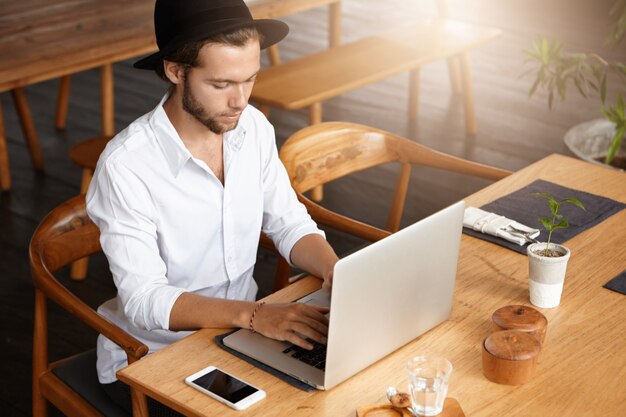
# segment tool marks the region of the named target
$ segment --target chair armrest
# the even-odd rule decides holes
[[[412,164],[416,164],[482,178],[497,181],[511,175],[510,171],[467,160],[432,149],[404,138],[400,138],[400,140],[394,141],[390,146],[397,155],[398,160]]]
[[[279,254],[278,250],[275,245],[273,241],[263,232],[261,232],[260,237],[259,245],[264,248],[276,253]]]
[[[390,235],[391,232],[372,226],[331,211],[315,203],[299,192],[297,192],[298,200],[304,204],[312,218],[319,223],[373,242],[380,240]]]
[[[33,279],[36,289],[93,329],[111,340],[124,350],[130,363],[134,362],[147,354],[149,350],[147,346],[99,314],[61,284],[47,269],[43,264],[38,262],[39,258],[35,258],[31,257],[31,268]]]

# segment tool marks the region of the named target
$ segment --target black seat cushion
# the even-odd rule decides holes
[[[75,391],[105,416],[110,417],[133,417],[115,403],[110,398],[101,386],[98,380],[96,368],[96,350],[92,349],[73,357],[57,367],[52,371],[56,376]]]

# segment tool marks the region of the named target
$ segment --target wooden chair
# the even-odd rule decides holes
[[[33,351],[33,417],[43,417],[47,416],[47,400],[69,417],[130,417],[120,407],[113,403],[99,385],[96,373],[96,354],[95,349],[51,363],[48,359],[48,341],[47,308],[48,300],[52,301],[99,333],[103,334],[125,350],[129,364],[148,354],[148,347],[103,317],[63,285],[53,274],[77,260],[101,251],[98,228],[86,214],[85,195],[79,195],[67,201],[51,211],[42,221],[34,233],[29,246],[30,263],[35,293]],[[132,389],[133,417],[148,416],[146,396]],[[273,247],[270,240],[266,238],[268,247]]]
[[[80,189],[80,194],[86,194],[99,157],[108,142],[112,138],[109,136],[101,136],[83,141],[73,146],[70,150],[69,154],[71,160],[83,170]],[[75,280],[81,280],[85,278],[88,266],[88,257],[85,257],[72,263],[70,271],[71,278]]]
[[[97,379],[95,349],[52,363],[48,359],[47,302],[51,300],[99,333],[103,334],[123,348],[130,364],[148,354],[148,347],[100,315],[58,281],[54,273],[76,260],[100,251],[99,230],[86,214],[84,194],[69,200],[56,208],[44,218],[36,230],[30,243],[29,250],[31,270],[35,291],[33,352],[33,417],[43,417],[47,415],[47,400],[69,417],[79,417],[128,416],[123,410],[110,400],[99,384]],[[148,415],[146,397],[135,390],[131,390],[134,417]]]
[[[299,199],[305,204],[310,214],[317,222],[370,241],[377,241],[397,231],[399,227],[410,179],[412,165],[421,165],[493,180],[498,180],[510,175],[509,171],[480,164],[445,154],[385,131],[358,124],[339,122],[325,122],[303,128],[288,138],[281,148],[279,154]],[[395,162],[402,166],[396,185],[392,203],[389,210],[385,229],[375,227],[334,212],[323,207],[304,196],[305,192],[350,174],[380,165]]]

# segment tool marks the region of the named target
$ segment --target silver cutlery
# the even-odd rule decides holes
[[[532,232],[528,232],[514,227],[510,225],[504,229],[504,230],[512,235],[524,238],[527,242],[538,243],[540,242],[536,239],[531,237]]]

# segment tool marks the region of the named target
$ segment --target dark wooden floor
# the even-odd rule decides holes
[[[465,135],[462,101],[450,92],[445,62],[423,67],[418,125],[410,126],[406,122],[407,76],[401,75],[330,101],[324,107],[325,120],[340,120],[368,124],[391,131],[450,154],[512,170],[517,170],[551,153],[569,154],[562,141],[563,134],[572,125],[600,116],[598,101],[579,98],[572,91],[568,100],[549,113],[545,95],[539,94],[529,101],[527,94],[531,79],[519,79],[531,40],[543,35],[562,38],[574,49],[595,50],[602,45],[606,34],[611,0],[540,1],[536,0],[476,0],[471,2],[451,0],[453,14],[460,19],[500,27],[505,32],[499,39],[471,53],[478,132],[474,138]],[[27,92],[45,156],[46,170],[41,174],[32,170],[26,147],[8,94],[2,95],[13,182],[12,191],[0,195],[0,313],[2,320],[0,347],[0,406],[3,416],[30,416],[30,394],[33,291],[28,268],[27,245],[36,225],[49,210],[78,192],[81,171],[69,161],[68,150],[74,143],[99,134],[98,76],[94,70],[74,76],[67,130],[55,131],[53,121],[57,82],[51,81],[28,87]],[[386,205],[391,193],[393,169],[383,169],[373,175],[362,175],[326,188],[325,205],[349,215],[381,226],[384,222]],[[407,20],[433,17],[436,12],[434,1],[396,0],[344,0],[344,41],[349,41]],[[486,182],[421,170],[414,175],[403,223],[409,224],[484,186]],[[162,83],[152,74],[132,69],[130,61],[115,64],[116,128],[120,130],[137,117],[152,109],[164,91]],[[282,45],[283,58],[288,59],[326,47],[326,10],[315,10],[286,18],[292,32]],[[96,336],[53,307],[50,312],[50,357],[60,358],[93,346]],[[81,283],[65,282],[95,306],[114,294],[104,258],[92,259],[88,280]],[[289,134],[306,125],[306,113],[275,112],[270,117],[276,128],[279,145]],[[261,253],[257,275],[264,295],[271,289],[272,258]],[[359,243],[345,236],[330,234],[331,241],[340,253]],[[626,58],[623,46],[620,50],[603,49],[606,56]]]

